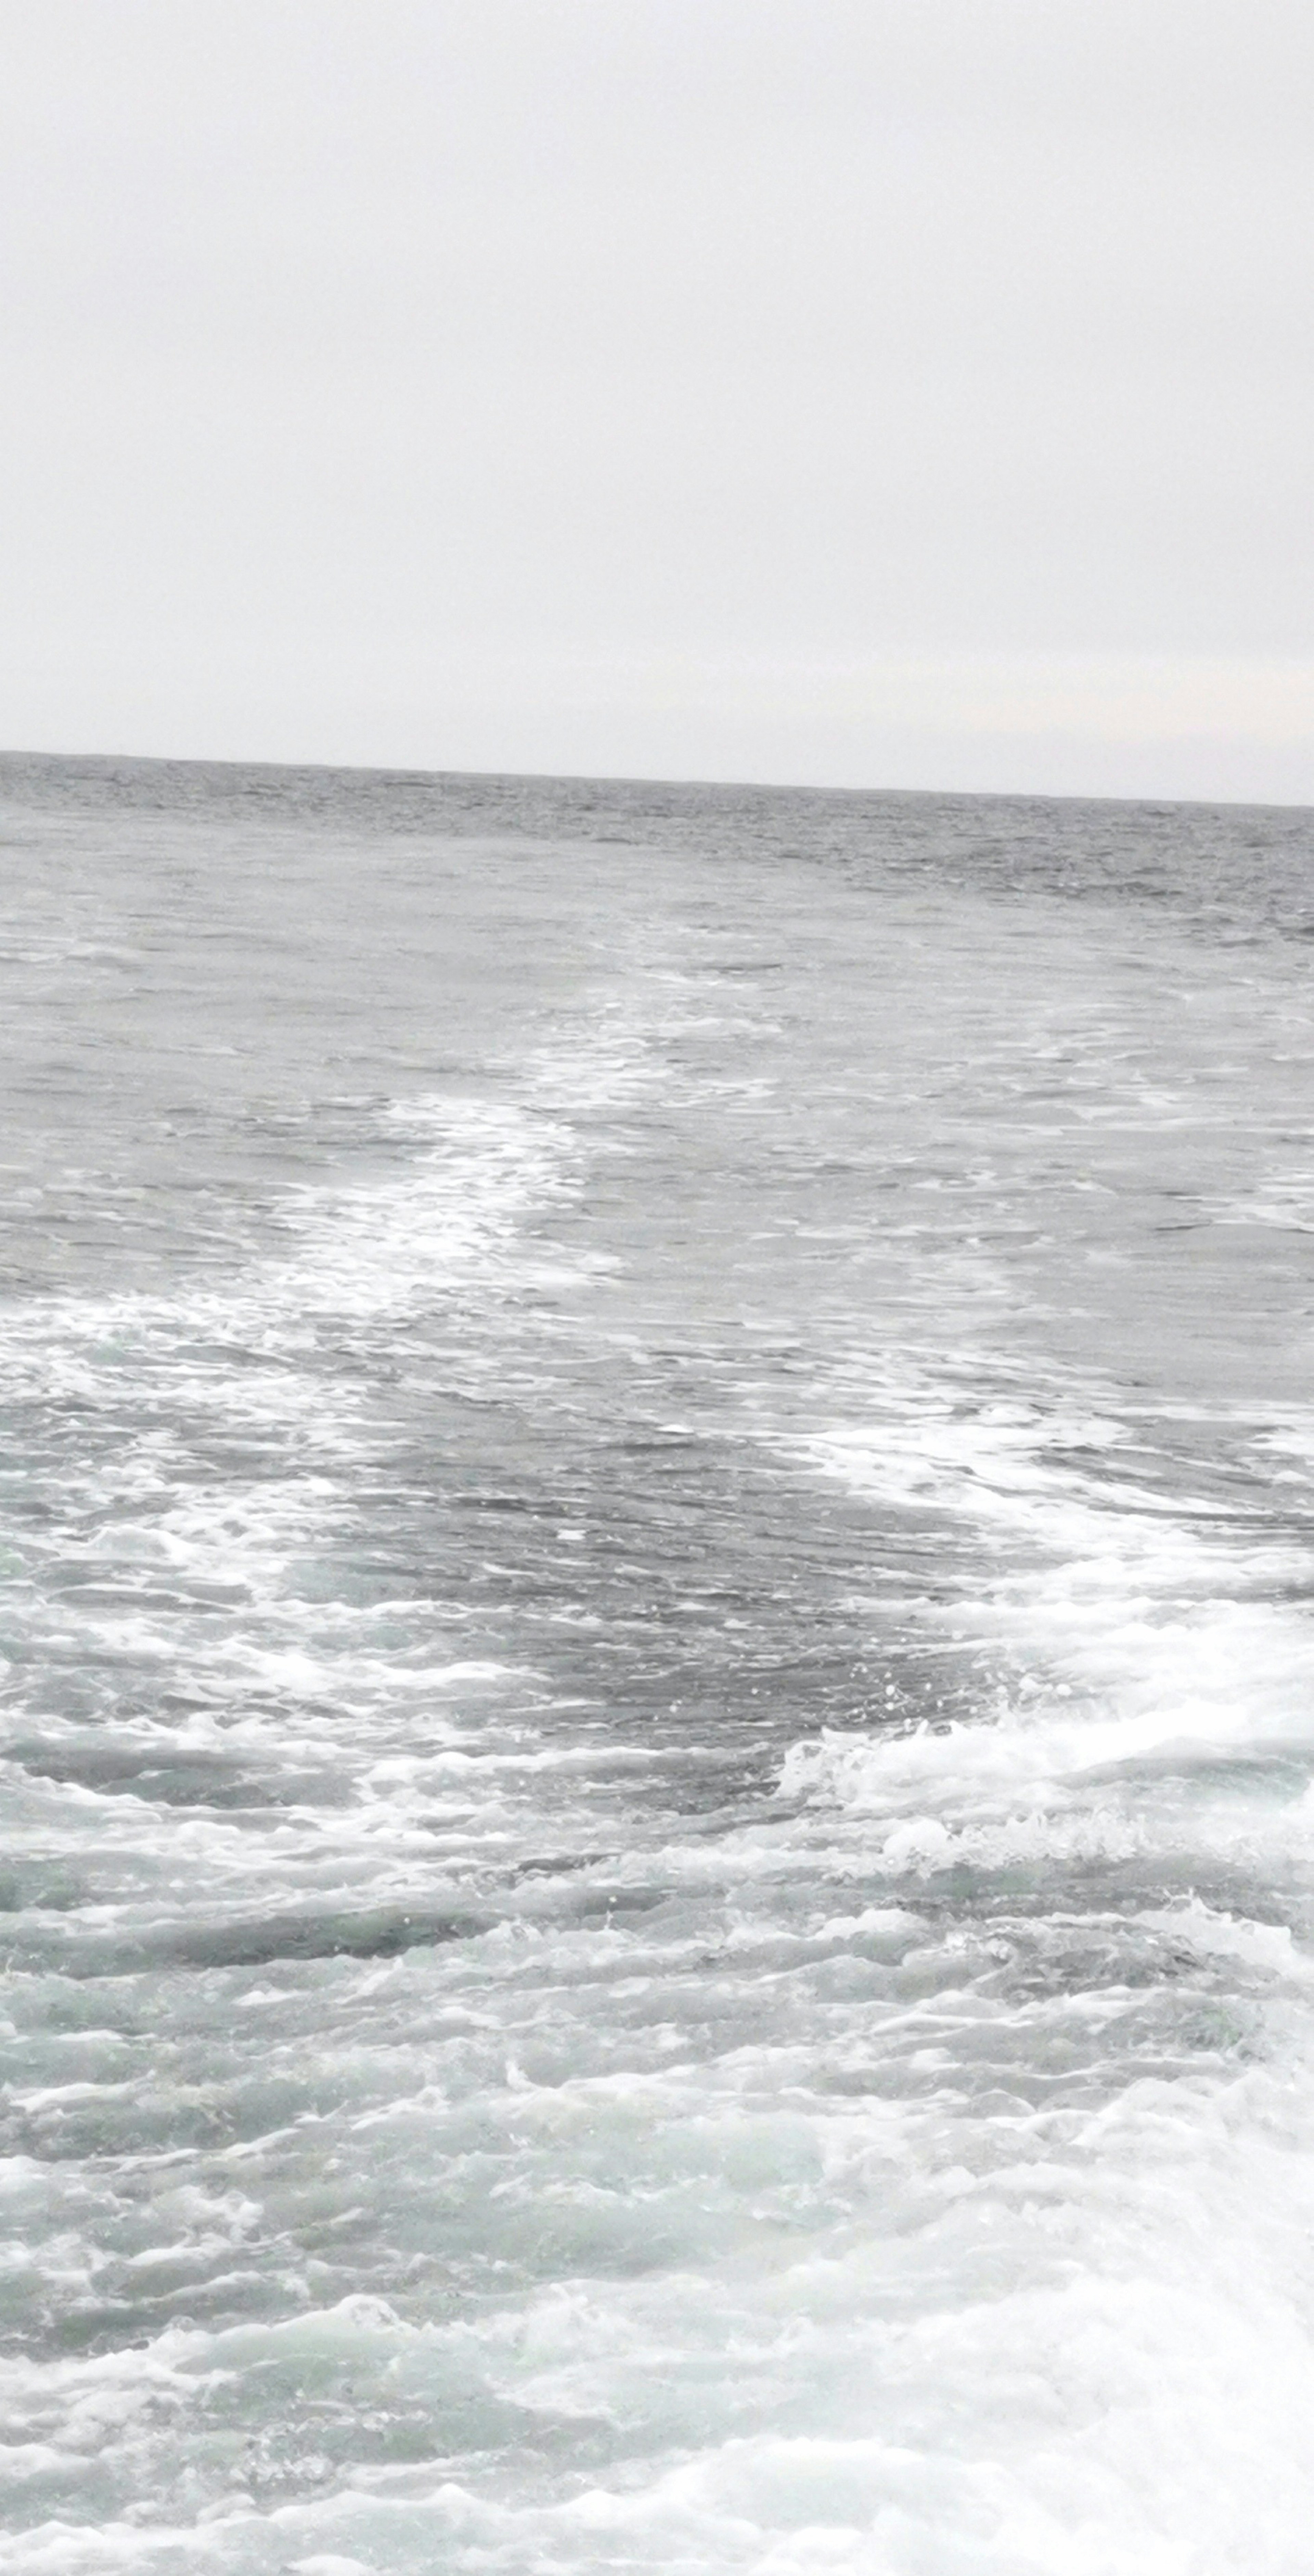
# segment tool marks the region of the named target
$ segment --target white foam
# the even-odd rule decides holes
[[[470,2576],[653,2567],[702,2576],[977,2576],[1307,2576],[1314,2496],[1309,2450],[1314,2020],[1301,1938],[1243,1912],[1244,1887],[1308,1889],[1310,1650],[1300,1609],[1267,1596],[1304,1570],[1302,1552],[1215,1533],[1132,1470],[1132,1431],[1097,1403],[982,1403],[980,1359],[839,1390],[810,1464],[946,1534],[942,1595],[909,1611],[913,1639],[990,1661],[988,1719],[912,1732],[832,1731],[793,1748],[775,1805],[733,1830],[671,1841],[649,1744],[545,1737],[530,1668],[483,1662],[422,1602],[399,1649],[364,1615],[291,1596],[297,1547],[328,1542],[368,1437],[351,1397],[300,1374],[316,1336],[406,1332],[446,1301],[510,1318],[546,1270],[528,1235],[584,1168],[587,1123],[640,1105],[653,1068],[618,1024],[600,1050],[542,1067],[542,1115],[407,1111],[415,1169],[291,1206],[281,1252],[244,1272],[224,1326],[216,1301],[100,1308],[63,1381],[95,1403],[143,1369],[181,1410],[262,1431],[286,1461],[284,1478],[187,1490],[188,1457],[147,1434],[111,1468],[130,1514],[95,1559],[144,1583],[136,1603],[58,1609],[66,1634],[136,1666],[183,1658],[199,1698],[175,1739],[197,1752],[334,1757],[359,1798],[349,1811],[166,1815],[133,1798],[48,1784],[17,1817],[14,1846],[78,1860],[82,1926],[107,1933],[182,1924],[195,1886],[233,1907],[496,1892],[506,1920],[398,1960],[290,1958],[140,1990],[109,1975],[76,2033],[39,2030],[15,2109],[58,2148],[17,2175],[14,2261],[38,2259],[121,2350],[14,2361],[4,2389],[31,2530],[8,2563],[72,2575],[136,2567]],[[219,1627],[148,1588],[209,1569],[238,1597]],[[1227,1902],[1166,1894],[1191,1869],[1231,1872]],[[263,1365],[248,1384],[223,1359],[234,1320]],[[203,2286],[242,2323],[179,2325]],[[503,1860],[560,1868],[511,1896]],[[1120,1471],[1116,1486],[1059,1458],[1084,1449]]]

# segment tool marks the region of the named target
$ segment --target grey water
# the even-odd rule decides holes
[[[2,2563],[26,2572],[727,2571],[743,2576],[1309,2576],[1314,2482],[1314,816],[1294,812],[8,758],[0,762],[2,1357]]]

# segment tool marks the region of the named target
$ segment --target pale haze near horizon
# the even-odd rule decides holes
[[[966,789],[1313,801],[1314,15],[1288,0],[1110,0],[446,0],[0,1],[0,268],[4,276],[6,576],[0,592],[0,740],[19,749]]]

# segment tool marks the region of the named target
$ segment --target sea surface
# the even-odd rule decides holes
[[[1314,2536],[1314,817],[1295,811],[670,787],[13,758],[0,761],[2,1372],[3,2564],[28,2576],[575,2576],[1311,2576]]]

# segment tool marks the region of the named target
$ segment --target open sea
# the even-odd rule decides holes
[[[816,793],[9,757],[0,763],[2,1979],[3,2566],[33,2576],[577,2576],[1312,2576],[1314,2542],[1314,816],[1291,810]]]

